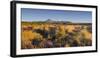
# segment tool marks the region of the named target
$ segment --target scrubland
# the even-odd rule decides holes
[[[84,24],[86,23],[82,24],[72,24],[74,23],[69,24],[65,24],[57,23],[59,24],[51,23],[38,23],[40,22],[36,23],[37,22],[33,23],[35,22],[28,23],[30,22],[22,22],[21,31],[21,47],[22,49],[26,49],[41,48],[55,48],[66,47],[64,48],[71,47],[81,47],[88,46],[92,46],[92,25],[90,24]]]

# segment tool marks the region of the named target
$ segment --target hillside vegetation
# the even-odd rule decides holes
[[[78,47],[91,46],[92,44],[92,24],[83,23],[85,24],[77,23],[67,23],[69,24],[65,23],[55,23],[39,22],[22,22],[21,31],[21,37],[22,35],[21,40],[21,47],[22,49],[26,49],[41,48],[50,48],[63,47],[67,47],[65,48],[70,47]]]

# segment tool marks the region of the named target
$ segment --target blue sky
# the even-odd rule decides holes
[[[92,21],[92,12],[90,11],[76,11],[72,10],[74,11],[68,10],[55,10],[41,9],[35,9],[31,8],[33,9],[27,8],[21,8],[21,17],[22,21],[46,21],[47,19],[51,19],[55,21],[68,21],[82,23],[83,22],[84,23],[88,23],[86,22],[91,23]]]

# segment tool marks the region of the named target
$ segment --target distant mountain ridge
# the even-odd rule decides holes
[[[73,23],[69,21],[55,21],[51,19],[48,19],[44,22],[53,23]]]
[[[91,25],[93,23],[86,23],[82,22],[81,24],[81,22],[77,22],[76,24],[76,22],[64,21],[55,21],[51,19],[48,19],[44,21],[31,21],[30,23],[38,23],[39,25],[39,23],[43,24],[44,23],[57,24],[65,24],[74,25],[72,24],[77,25]],[[29,23],[28,21],[21,21],[24,23]]]

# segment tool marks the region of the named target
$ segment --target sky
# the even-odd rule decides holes
[[[92,12],[90,11],[81,11],[67,10],[56,10],[42,9],[35,9],[31,8],[33,9],[29,8],[21,8],[21,20],[24,21],[45,21],[49,19],[53,20],[54,21],[67,21],[81,23],[91,23],[92,21]]]

